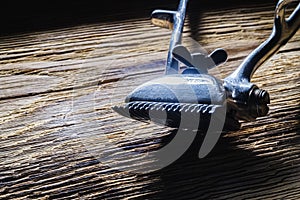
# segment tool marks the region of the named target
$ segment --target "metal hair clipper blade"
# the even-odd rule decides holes
[[[224,127],[225,130],[236,130],[240,128],[240,121],[252,121],[259,117],[267,115],[270,101],[269,95],[267,91],[260,89],[254,84],[249,81],[256,70],[260,66],[279,50],[280,47],[286,44],[289,40],[297,31],[300,25],[300,2],[287,20],[285,14],[285,8],[294,0],[280,0],[276,6],[274,24],[272,33],[269,38],[252,52],[234,72],[223,80],[219,80],[208,74],[208,70],[220,64],[224,63],[227,59],[227,53],[222,49],[217,49],[209,55],[204,55],[200,53],[191,54],[185,47],[181,45],[181,40],[186,9],[188,0],[181,0],[177,11],[159,10],[155,10],[152,14],[152,23],[161,27],[173,29],[166,65],[165,75],[159,78],[143,84],[130,93],[125,100],[125,104],[120,106],[114,106],[113,110],[122,115],[140,121],[152,121],[161,125],[177,128],[181,126],[182,115],[187,116],[193,124],[194,123],[199,123],[198,130],[205,130],[210,122],[210,116],[217,111],[226,107],[226,121]],[[186,64],[186,69],[179,75],[179,62]],[[197,118],[196,122],[192,120]]]

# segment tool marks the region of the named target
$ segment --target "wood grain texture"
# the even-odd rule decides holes
[[[160,170],[144,174],[130,173],[127,169],[121,170],[117,166],[138,167],[147,167],[147,152],[155,151],[172,139],[174,132],[168,129],[125,119],[112,111],[111,106],[122,101],[131,90],[143,82],[162,75],[170,37],[170,31],[155,27],[145,18],[107,23],[99,23],[0,38],[0,199],[296,199],[300,199],[300,161],[299,118],[300,36],[299,31],[284,48],[255,73],[252,81],[260,87],[269,91],[271,98],[269,115],[254,122],[243,123],[240,131],[224,133],[214,150],[204,159],[197,159],[197,149],[201,139],[195,141],[193,145],[179,160]],[[224,78],[233,71],[250,52],[269,36],[272,28],[274,5],[203,12],[200,29],[201,36],[199,40],[201,46],[209,52],[220,46],[228,51],[229,59],[227,63],[209,72],[220,78]],[[184,41],[190,47],[194,46],[188,26],[185,26]]]

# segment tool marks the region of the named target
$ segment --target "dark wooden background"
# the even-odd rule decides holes
[[[112,0],[99,2],[90,0],[56,1],[58,0],[38,2],[30,0],[26,1],[15,1],[5,1],[1,3],[0,12],[0,35],[41,30],[49,30],[49,29],[66,27],[83,24],[99,22],[109,22],[119,20],[139,18],[144,17],[144,18],[149,17],[154,8],[159,7],[165,9],[176,9],[179,1],[173,0],[154,0],[148,1],[134,0],[122,1]],[[200,1],[196,0],[191,0],[189,3],[189,13],[196,9],[195,13],[200,14],[199,10],[215,9],[216,8],[236,7],[241,5],[271,3],[277,3],[273,0],[254,0],[250,1],[232,0],[225,0],[227,1],[217,0],[213,1],[205,0]]]
[[[243,123],[240,131],[224,133],[214,149],[207,157],[199,160],[197,156],[201,138],[200,136],[191,147],[180,159],[163,169],[149,173],[136,174],[115,167],[120,163],[128,163],[129,169],[135,166],[146,167],[151,160],[145,160],[146,154],[163,146],[174,137],[174,131],[151,124],[145,124],[121,117],[110,109],[115,103],[122,102],[126,94],[141,83],[163,74],[170,36],[170,31],[158,28],[150,24],[148,15],[153,8],[174,8],[178,4],[173,1],[145,5],[142,10],[138,1],[134,10],[125,3],[112,8],[111,17],[106,13],[102,19],[97,14],[98,7],[90,2],[82,3],[78,7],[73,4],[74,13],[65,10],[68,6],[49,2],[39,5],[40,10],[35,17],[31,2],[22,6],[14,7],[12,3],[1,8],[13,8],[6,22],[19,22],[8,24],[4,23],[2,18],[3,27],[12,27],[6,30],[1,29],[0,46],[0,199],[296,199],[300,199],[300,166],[299,113],[300,65],[299,56],[300,36],[299,32],[283,48],[255,73],[252,81],[262,88],[268,90],[271,96],[270,112],[268,116],[262,117],[253,122]],[[195,14],[189,15],[184,31],[184,42],[189,45],[194,44],[191,36],[197,39],[203,48],[210,52],[216,48],[222,47],[228,51],[229,56],[228,63],[209,71],[221,80],[234,70],[250,52],[268,37],[272,28],[275,3],[271,2],[251,3],[244,4],[240,2],[226,5],[208,5],[190,8]],[[55,6],[57,14],[47,15]],[[43,7],[47,7],[45,13],[41,11]],[[104,13],[110,11],[101,7]]]

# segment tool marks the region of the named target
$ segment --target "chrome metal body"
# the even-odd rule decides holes
[[[270,37],[252,52],[233,73],[223,80],[219,80],[208,74],[208,69],[216,66],[226,61],[227,55],[223,49],[217,49],[209,55],[204,55],[200,53],[195,53],[191,54],[185,47],[181,45],[181,40],[187,4],[188,0],[181,0],[177,11],[155,10],[152,14],[152,23],[161,27],[169,28],[173,29],[166,65],[165,75],[160,78],[146,83],[140,86],[127,96],[124,105],[112,107],[115,111],[124,116],[141,121],[152,121],[167,126],[178,127],[180,123],[180,112],[186,112],[190,113],[191,120],[195,115],[200,115],[203,123],[198,126],[204,130],[208,123],[209,115],[221,108],[227,106],[227,111],[226,118],[230,123],[225,124],[225,129],[232,130],[239,129],[239,120],[252,121],[258,117],[267,115],[270,101],[269,95],[267,91],[260,89],[254,84],[249,82],[254,72],[283,46],[298,31],[300,24],[300,5],[299,0],[280,0],[277,5],[275,12],[274,26]],[[287,20],[285,13],[285,8],[292,2],[298,2],[298,6]],[[187,68],[179,75],[179,62],[185,64]],[[156,110],[159,114],[151,118],[149,114],[151,110]],[[166,110],[167,115],[163,114]],[[183,81],[178,80],[181,77]]]

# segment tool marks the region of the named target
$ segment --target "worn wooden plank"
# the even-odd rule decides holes
[[[286,46],[266,64],[258,70],[253,79],[257,85],[269,91],[271,95],[270,114],[254,122],[243,123],[241,130],[224,134],[212,153],[204,159],[197,159],[197,141],[184,156],[171,165],[161,170],[145,174],[133,174],[125,170],[118,170],[116,162],[144,167],[151,161],[144,159],[148,152],[154,151],[162,146],[173,137],[173,131],[151,124],[144,124],[120,117],[109,108],[114,104],[122,101],[128,92],[143,82],[162,75],[171,32],[152,26],[147,18],[107,23],[99,23],[0,38],[0,102],[1,106],[0,117],[0,199],[132,199],[136,198],[179,199],[300,199],[299,126],[299,52],[300,36],[299,31]],[[268,37],[271,31],[274,5],[204,12],[199,29],[201,36],[199,40],[202,47],[209,52],[221,46],[228,51],[229,57],[228,63],[210,71],[217,77],[223,78],[233,71],[247,54]],[[195,45],[189,37],[190,30],[185,26],[185,42],[190,46]]]

